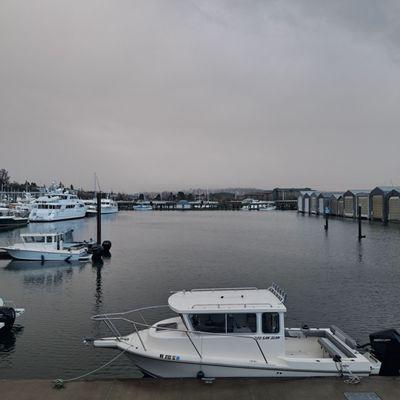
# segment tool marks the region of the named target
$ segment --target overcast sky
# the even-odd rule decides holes
[[[34,0],[1,0],[0,8],[0,168],[7,168],[15,181],[33,180],[44,184],[56,180],[91,188],[95,170],[103,188],[130,192],[197,187],[241,187],[310,186],[321,189],[369,188],[381,184],[400,184],[400,1],[375,0],[280,1],[276,0]]]

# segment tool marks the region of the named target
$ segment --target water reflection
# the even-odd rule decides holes
[[[60,286],[64,281],[65,278],[70,279],[77,268],[80,272],[84,268],[87,263],[78,262],[62,263],[55,261],[47,261],[43,263],[40,261],[11,260],[4,269],[16,273],[23,272],[23,281],[24,285],[32,286],[45,287]]]
[[[24,328],[23,326],[15,325],[14,325],[12,329],[8,331],[1,332],[0,335],[0,353],[9,353],[15,350],[16,337],[22,335]]]
[[[103,293],[102,288],[102,269],[104,264],[102,260],[98,260],[98,261],[92,263],[93,270],[96,272],[96,276],[95,297],[95,307],[94,309],[96,313],[100,313],[99,312],[102,302]]]

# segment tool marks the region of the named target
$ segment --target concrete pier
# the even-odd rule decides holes
[[[167,380],[143,379],[78,381],[67,383],[64,389],[53,389],[51,380],[0,380],[0,400],[123,400],[127,399],[144,400],[166,399],[215,400],[233,399],[254,400],[262,399],[275,400],[311,400],[316,399],[342,400],[346,399],[345,393],[375,393],[382,400],[400,400],[400,377],[370,377],[362,379],[359,384],[348,384],[341,378],[294,379],[290,380],[244,379],[218,379],[211,385],[198,380]]]

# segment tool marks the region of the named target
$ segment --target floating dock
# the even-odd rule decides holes
[[[5,400],[68,400],[72,399],[77,400],[159,400],[185,399],[196,400],[233,400],[256,400],[260,399],[277,400],[319,400],[323,399],[336,400],[400,400],[400,377],[370,377],[362,379],[358,384],[345,383],[343,378],[285,379],[274,380],[262,379],[218,379],[211,385],[198,380],[140,379],[78,381],[67,383],[63,389],[54,389],[50,380],[0,380],[0,399]]]

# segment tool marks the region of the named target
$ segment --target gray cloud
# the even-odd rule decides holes
[[[39,0],[32,2],[5,0],[0,5],[0,107],[1,167],[6,167],[16,179],[38,180],[44,183],[57,179],[85,186],[91,186],[93,172],[97,171],[104,188],[131,191],[194,187],[308,185],[323,188],[367,187],[392,181],[400,185],[398,151],[400,145],[398,104],[400,99],[399,66],[399,4],[394,1],[239,1],[191,0],[95,1]]]

